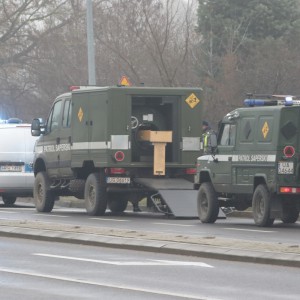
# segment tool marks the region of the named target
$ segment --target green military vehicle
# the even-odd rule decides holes
[[[204,223],[214,223],[218,215],[219,207],[234,207],[238,210],[245,210],[252,206],[254,222],[259,226],[271,226],[276,218],[280,218],[285,223],[295,223],[299,217],[300,201],[300,109],[300,100],[294,100],[290,97],[271,96],[258,99],[251,98],[245,100],[246,107],[236,109],[225,116],[220,124],[217,143],[210,154],[199,157],[197,161],[197,173],[195,177],[195,188],[199,189],[197,198],[199,219]]]
[[[63,195],[71,195],[84,200],[87,212],[91,215],[103,215],[108,207],[114,213],[124,212],[129,201],[136,202],[147,197],[148,204],[154,209],[163,213],[181,217],[196,216],[197,206],[193,180],[196,170],[196,163],[200,148],[202,104],[201,97],[202,90],[198,88],[161,88],[116,86],[114,87],[89,87],[75,89],[56,98],[45,124],[41,119],[34,119],[32,123],[32,135],[40,136],[35,146],[34,172],[35,176],[34,197],[36,208],[39,212],[50,212],[56,199]]]

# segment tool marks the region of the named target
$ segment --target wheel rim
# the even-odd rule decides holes
[[[207,214],[208,208],[208,201],[207,197],[205,193],[202,193],[201,196],[200,202],[200,206],[201,212],[205,213],[206,214]]]
[[[260,219],[263,217],[265,209],[265,204],[263,200],[263,198],[260,192],[259,195],[257,197],[256,201],[256,205],[255,209],[257,217]]]
[[[37,199],[39,203],[42,203],[43,195],[44,195],[44,191],[43,187],[41,183],[39,183],[38,186],[38,199]]]
[[[90,205],[94,207],[94,206],[96,202],[96,196],[95,187],[94,185],[90,185],[89,187],[89,191],[88,196]]]
[[[264,217],[266,208],[264,198],[262,193],[260,192],[258,193],[257,193],[255,201],[254,214],[254,216],[257,221],[257,222],[261,222],[261,221]]]

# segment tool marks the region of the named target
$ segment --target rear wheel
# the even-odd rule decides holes
[[[53,208],[55,200],[55,196],[50,190],[50,181],[48,175],[44,172],[40,172],[35,176],[33,195],[34,193],[34,200],[37,211],[42,212],[51,212]]]
[[[127,206],[128,202],[128,196],[127,194],[115,193],[110,193],[108,199],[108,208],[114,213],[119,213],[124,212]]]
[[[105,212],[107,205],[107,196],[105,180],[103,172],[99,172],[97,173],[93,173],[89,175],[86,181],[85,186],[85,202],[86,210],[89,215],[97,216],[98,215],[103,215]]]
[[[218,200],[214,189],[211,183],[210,182],[206,182],[202,184],[201,183],[198,193],[197,203],[198,205],[198,216],[202,223],[214,223],[217,219],[219,211],[219,209]]]
[[[271,226],[274,222],[274,218],[270,218],[271,204],[271,196],[265,184],[261,184],[256,187],[256,188],[253,195],[252,204],[253,215],[255,224],[261,227],[266,227]]]
[[[283,223],[294,223],[298,220],[299,216],[299,211],[297,207],[296,206],[292,206],[284,205],[282,207],[282,215],[281,219]]]
[[[14,196],[2,196],[2,197],[5,207],[12,207],[16,201],[16,197]]]

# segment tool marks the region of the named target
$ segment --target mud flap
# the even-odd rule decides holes
[[[282,205],[279,197],[275,195],[272,199],[271,203],[270,212],[270,218],[281,218],[282,216]]]

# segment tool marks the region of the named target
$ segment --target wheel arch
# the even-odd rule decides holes
[[[202,170],[204,171],[200,171],[199,176],[199,180],[200,184],[201,184],[205,182],[212,182],[211,178],[211,174],[209,170]]]
[[[34,163],[34,174],[36,177],[37,173],[44,171],[46,172],[46,166],[45,162],[43,158],[37,158]]]
[[[267,178],[265,174],[256,174],[254,177],[253,188],[253,192],[254,192],[258,185],[262,184],[266,184],[267,182]]]
[[[74,174],[76,174],[76,178],[82,179],[86,180],[88,176],[92,173],[94,173],[100,170],[100,169],[95,167],[94,162],[91,160],[85,160],[82,165],[82,167],[78,167],[74,168],[73,169]]]

